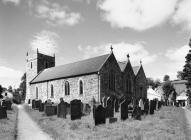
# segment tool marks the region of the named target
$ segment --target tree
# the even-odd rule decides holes
[[[0,98],[3,98],[2,94],[3,90],[3,88],[0,84]]]
[[[191,103],[190,100],[191,102],[191,91],[190,93],[191,89],[191,51],[190,49],[186,57],[184,58],[186,59],[185,64],[183,69],[182,78],[185,80],[187,80],[186,86],[188,91],[187,94],[189,99],[189,103]],[[191,40],[190,38],[189,46],[191,47]]]
[[[182,80],[184,80],[183,73],[183,71],[178,71],[177,74],[177,79]]]
[[[169,94],[170,96],[172,92],[176,90],[174,88],[170,81],[167,81],[163,83],[162,86],[163,94],[165,101],[165,102],[167,106],[167,101],[169,97]]]
[[[163,79],[164,82],[169,81],[170,81],[170,76],[169,75],[165,75]]]
[[[9,86],[8,89],[9,92],[13,92],[13,90],[12,86]]]
[[[151,86],[153,90],[154,89],[157,88],[160,84],[161,86],[161,83],[159,79],[156,79],[155,81],[151,78],[147,78],[147,87]]]
[[[21,78],[21,82],[19,86],[19,89],[21,92],[22,99],[25,99],[26,95],[26,74],[25,72]]]

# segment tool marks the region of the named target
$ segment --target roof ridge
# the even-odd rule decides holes
[[[98,56],[85,59],[84,59],[77,61],[72,62],[60,65],[57,66],[44,69],[45,70],[56,68],[68,65],[73,64],[80,62],[82,62],[88,60],[94,59],[100,57],[108,55],[110,56],[110,54],[106,54]]]

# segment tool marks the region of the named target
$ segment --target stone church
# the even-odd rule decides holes
[[[127,55],[127,61],[123,62],[118,62],[115,57],[111,47],[111,53],[88,59],[80,61],[59,66],[55,66],[55,56],[51,56],[45,55],[37,51],[36,53],[31,55],[27,53],[26,66],[26,85],[27,89],[26,98],[26,103],[30,99],[40,99],[43,101],[50,99],[54,102],[59,102],[60,97],[63,97],[64,101],[69,102],[74,99],[80,99],[83,103],[88,103],[94,98],[97,102],[101,102],[103,97],[108,97],[112,95],[119,99],[125,96],[134,100],[138,100],[140,98],[147,98],[147,82],[146,77],[141,63],[139,66],[132,67],[129,59],[129,55]]]

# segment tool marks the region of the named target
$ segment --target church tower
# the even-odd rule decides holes
[[[46,55],[41,53],[39,53],[38,48],[36,52],[36,53],[29,54],[27,51],[26,62],[26,97],[25,102],[28,102],[28,99],[31,99],[30,90],[30,84],[31,80],[32,80],[36,77],[38,73],[47,68],[54,67],[55,67],[55,55],[53,56]]]

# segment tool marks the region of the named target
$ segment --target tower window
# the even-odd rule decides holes
[[[83,95],[83,83],[81,79],[79,82],[79,94],[82,95]]]
[[[53,85],[51,85],[51,98],[54,98],[54,92]]]
[[[32,68],[32,61],[31,63],[31,70]]]
[[[38,87],[36,87],[36,99],[38,99]]]
[[[70,95],[70,86],[68,81],[66,81],[65,84],[65,95]]]

